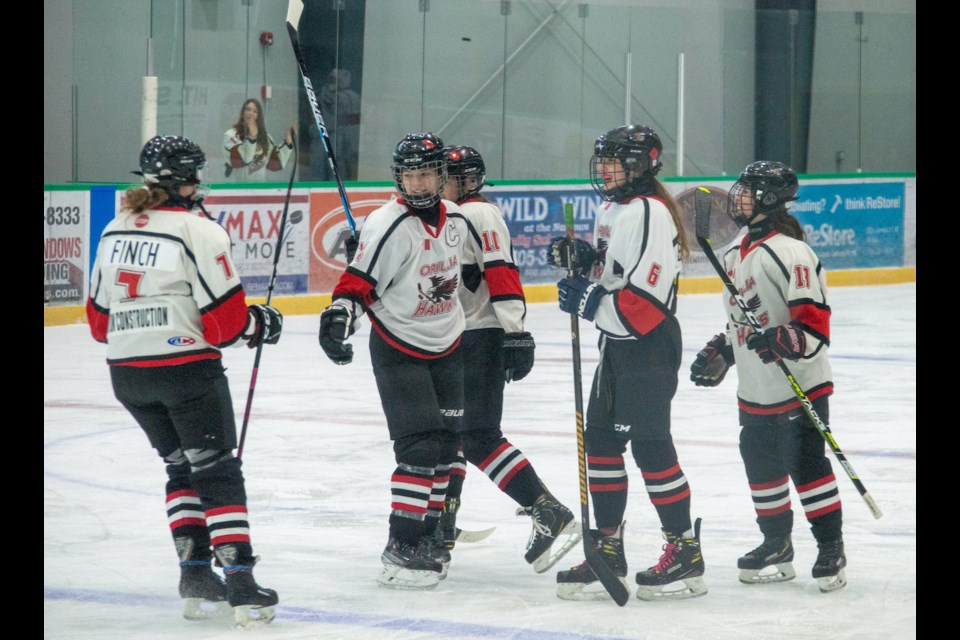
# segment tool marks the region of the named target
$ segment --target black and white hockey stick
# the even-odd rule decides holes
[[[289,0],[286,21],[286,25],[297,62],[304,87],[311,107],[315,122],[324,146],[330,168],[337,184],[339,194],[346,218],[351,230],[353,241],[358,241],[356,225],[337,165],[331,142],[302,56],[299,43],[298,28],[303,9],[303,0]]]
[[[277,275],[278,265],[287,224],[288,213],[294,179],[298,166],[298,153],[295,132],[291,131],[294,161],[290,176],[279,228],[276,249],[275,247],[272,272],[267,291],[265,304],[270,305]],[[249,421],[263,346],[262,340],[256,347],[255,358],[250,383],[236,457],[241,460]],[[291,221],[295,224],[301,220],[303,216],[302,212],[298,211],[291,216]]]
[[[735,301],[753,331],[759,333],[763,331],[761,324],[728,276],[727,272],[712,250],[710,239],[711,194],[705,187],[699,187],[695,192],[695,219],[697,240],[705,254],[720,277],[726,289]],[[794,393],[808,417],[820,433],[866,503],[875,519],[879,519],[883,514],[848,461],[833,436],[828,426],[824,424],[807,396],[781,358],[776,363],[790,384]]]
[[[587,464],[584,440],[584,420],[579,323],[579,316],[573,312],[571,316],[571,330],[573,365],[576,432],[578,456],[579,489],[580,495],[582,538],[586,562],[615,602],[621,607],[629,601],[630,594],[627,588],[599,556],[590,529],[590,521],[587,476]],[[575,259],[574,244],[575,236],[573,203],[565,203],[564,208],[564,215],[568,248],[568,278],[575,278]]]

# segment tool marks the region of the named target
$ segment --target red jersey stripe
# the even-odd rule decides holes
[[[518,270],[504,265],[499,265],[485,269],[484,276],[487,283],[492,297],[503,296],[518,296],[523,297],[524,293],[522,287]]]
[[[665,315],[662,309],[648,299],[638,295],[629,289],[625,289],[616,292],[614,296],[615,304],[621,317],[631,329],[642,335],[646,335],[660,324],[664,320]]]

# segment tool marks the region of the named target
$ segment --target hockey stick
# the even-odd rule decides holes
[[[615,602],[620,606],[624,606],[628,601],[630,596],[629,590],[603,561],[597,552],[593,537],[590,532],[590,522],[586,457],[584,441],[584,410],[583,405],[579,321],[579,316],[575,313],[571,313],[571,329],[576,427],[581,515],[582,537],[586,562]],[[574,244],[575,236],[573,203],[565,203],[564,208],[564,216],[568,246],[568,278],[575,278],[575,257]]]
[[[711,198],[709,190],[700,186],[695,192],[695,219],[697,239],[705,254],[720,277],[726,289],[736,303],[754,332],[761,333],[763,329],[759,321],[730,279],[725,269],[721,264],[712,249],[709,237],[710,233]],[[828,426],[824,424],[807,396],[783,360],[779,358],[777,365],[789,382],[795,395],[810,420],[820,433],[866,503],[876,520],[884,515],[861,481],[834,438]]]
[[[345,215],[351,230],[351,234],[354,241],[358,241],[356,225],[337,165],[329,136],[301,53],[298,34],[298,27],[304,6],[302,0],[289,0],[286,21],[286,25],[305,90],[307,94],[317,128],[324,146],[330,168],[334,176]]]
[[[458,542],[472,543],[481,541],[487,538],[495,532],[496,527],[480,530],[463,530],[456,526],[456,533],[455,540]]]
[[[290,176],[279,228],[276,248],[274,252],[273,268],[267,291],[265,304],[270,305],[277,275],[278,265],[285,233],[290,201],[294,179],[298,166],[298,152],[295,135],[291,135],[294,161]],[[255,356],[237,452],[236,458],[241,460],[247,431],[263,346],[262,340],[257,346]],[[302,212],[296,211],[290,220],[295,224],[302,219]]]

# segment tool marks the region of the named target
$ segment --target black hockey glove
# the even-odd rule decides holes
[[[504,377],[506,382],[517,381],[522,379],[528,375],[534,364],[535,341],[529,332],[517,332],[515,333],[507,333],[504,337],[503,345]]]
[[[349,364],[353,358],[353,347],[345,342],[352,332],[353,317],[348,309],[339,305],[333,305],[321,312],[321,321],[319,333],[319,344],[329,359],[336,364],[341,365]]]
[[[697,355],[695,360],[691,367],[691,379],[697,386],[710,387],[718,386],[724,378],[728,370],[734,363],[733,346],[727,343],[725,334],[716,334]]]
[[[275,344],[279,341],[282,329],[283,318],[281,312],[275,308],[267,305],[256,304],[248,306],[248,323],[241,337],[247,338],[247,347],[255,348],[262,344]]]
[[[752,333],[747,339],[746,346],[750,349],[756,351],[759,356],[764,363],[771,363],[784,358],[794,361],[798,360],[804,355],[806,348],[806,340],[804,331],[797,324],[791,323],[773,327],[766,330],[762,334]]]
[[[348,264],[352,263],[355,255],[358,248],[358,242],[356,238],[351,234],[346,240],[344,244],[346,255],[346,261]]]
[[[608,291],[602,286],[591,282],[581,277],[576,278],[565,278],[558,282],[558,291],[559,305],[561,310],[571,314],[576,314],[588,321],[593,321],[598,307],[602,298]]]
[[[572,268],[576,269],[576,275],[587,277],[597,257],[597,253],[594,247],[586,241],[581,239],[575,239],[571,248],[571,240],[566,236],[552,238],[550,246],[550,252],[548,256],[548,262],[552,266],[569,270],[571,266],[571,256],[573,263]]]

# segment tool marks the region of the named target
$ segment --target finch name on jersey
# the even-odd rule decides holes
[[[120,237],[112,240],[112,246],[105,246],[105,263],[109,265],[156,269],[163,271],[173,271],[180,260],[180,248],[178,244],[151,239],[147,240],[136,240]]]

